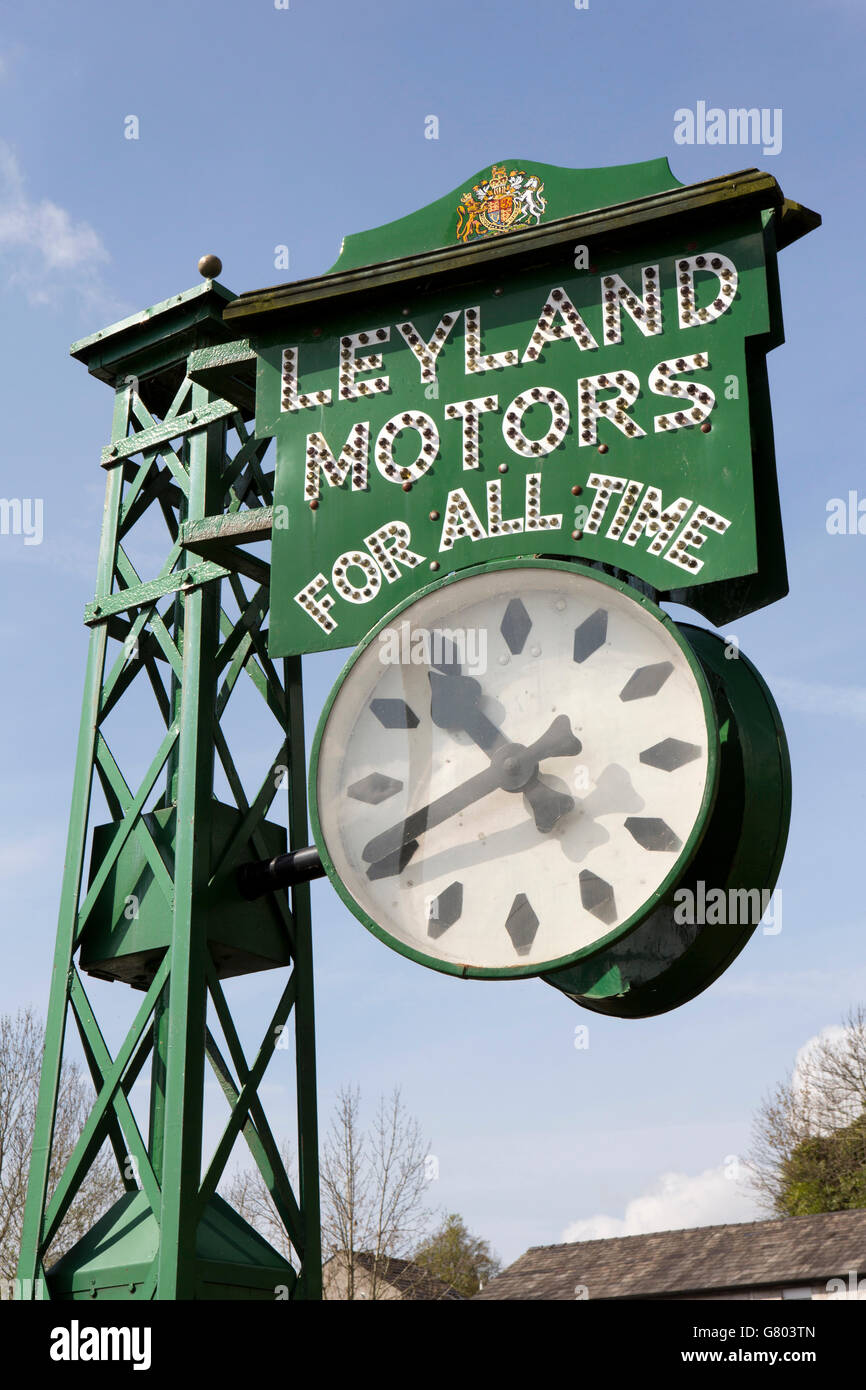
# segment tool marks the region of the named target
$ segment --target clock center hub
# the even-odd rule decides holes
[[[516,743],[510,743],[503,746],[493,757],[492,762],[499,774],[500,785],[503,790],[514,792],[521,791],[538,772],[538,761],[526,746]]]

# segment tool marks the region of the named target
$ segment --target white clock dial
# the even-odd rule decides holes
[[[669,618],[626,587],[572,566],[527,563],[486,569],[431,589],[390,619],[354,657],[323,717],[317,738],[312,791],[317,840],[330,873],[351,909],[394,946],[451,972],[536,974],[554,963],[584,955],[632,927],[691,856],[703,830],[715,789],[715,718],[703,673]]]

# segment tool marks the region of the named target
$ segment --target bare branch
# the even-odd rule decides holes
[[[790,1214],[791,1159],[807,1142],[838,1135],[866,1115],[866,1009],[861,1004],[848,1012],[840,1029],[826,1030],[799,1060],[796,1069],[763,1100],[753,1120],[752,1145],[746,1162],[750,1185],[766,1209],[776,1215]],[[851,1145],[822,1147],[821,1153],[822,1172],[828,1180],[838,1179],[851,1159]]]
[[[44,1028],[36,1013],[29,1007],[13,1015],[0,1015],[0,1280],[9,1281],[15,1278],[20,1246],[22,1221],[38,1098],[39,1081],[44,1047]],[[89,1170],[47,1254],[48,1264],[59,1258],[91,1228],[123,1190],[110,1146],[106,1142]],[[73,1150],[95,1099],[90,1079],[84,1077],[75,1062],[64,1062],[61,1072],[49,1177],[49,1196],[53,1191]]]

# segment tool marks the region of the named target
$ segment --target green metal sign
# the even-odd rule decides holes
[[[773,179],[755,172],[677,189],[664,161],[606,171],[566,171],[506,161],[428,210],[437,242],[451,238],[451,250],[437,250],[420,241],[425,212],[351,241],[329,276],[234,300],[225,318],[249,328],[258,358],[256,432],[278,443],[272,558],[278,603],[271,614],[270,649],[275,656],[357,644],[381,618],[435,576],[489,561],[539,554],[599,563],[641,582],[656,597],[676,597],[721,622],[782,596],[786,583],[766,383],[765,352],[782,339],[775,264],[777,243],[803,231]],[[607,173],[603,190],[614,206],[568,215],[576,199],[600,196],[590,179]],[[354,270],[359,253],[381,263]],[[400,247],[403,257],[380,262]]]

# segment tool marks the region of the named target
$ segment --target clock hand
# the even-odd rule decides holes
[[[478,680],[459,674],[444,674],[440,671],[432,670],[428,673],[431,689],[431,719],[439,728],[466,732],[486,753],[505,744],[507,740],[502,732],[477,706],[483,690]]]
[[[428,674],[431,687],[431,719],[438,727],[466,732],[478,746],[491,757],[507,745],[506,735],[477,706],[482,694],[480,682],[458,673],[448,674],[432,669]],[[534,816],[537,829],[544,833],[551,831],[559,819],[574,807],[574,799],[550,787],[540,779],[536,768],[535,774],[523,788],[525,798]],[[560,753],[541,752],[537,761],[546,756],[560,756],[581,751],[581,743],[572,735],[568,719],[563,714],[550,728],[559,727],[562,720],[573,744]]]
[[[492,765],[465,782],[408,816],[405,820],[376,836],[363,848],[362,857],[368,863],[373,864],[393,853],[416,838],[421,832],[434,827],[500,787],[500,771]]]
[[[569,719],[564,715],[559,715],[552,723],[549,729],[532,747],[536,761],[536,772],[523,789],[524,798],[532,809],[537,829],[545,834],[553,829],[560,818],[572,810],[575,804],[574,800],[570,795],[559,792],[541,781],[537,769],[538,762],[547,757],[579,754],[583,746],[572,732]]]
[[[529,750],[537,763],[549,757],[576,755],[582,751],[582,745],[579,739],[573,734],[569,717],[561,713],[551,723],[548,729],[530,746]]]
[[[494,756],[489,767],[432,802],[409,815],[405,820],[374,837],[362,850],[362,857],[371,867],[367,876],[381,876],[372,872],[379,863],[416,839],[424,830],[432,828],[497,789],[514,792],[522,791],[534,809],[537,828],[545,832],[553,828],[560,816],[573,808],[574,800],[539,782],[538,763],[541,758],[572,755],[581,751],[580,741],[573,735],[567,715],[559,715],[551,724],[547,731],[531,745],[505,744]]]

